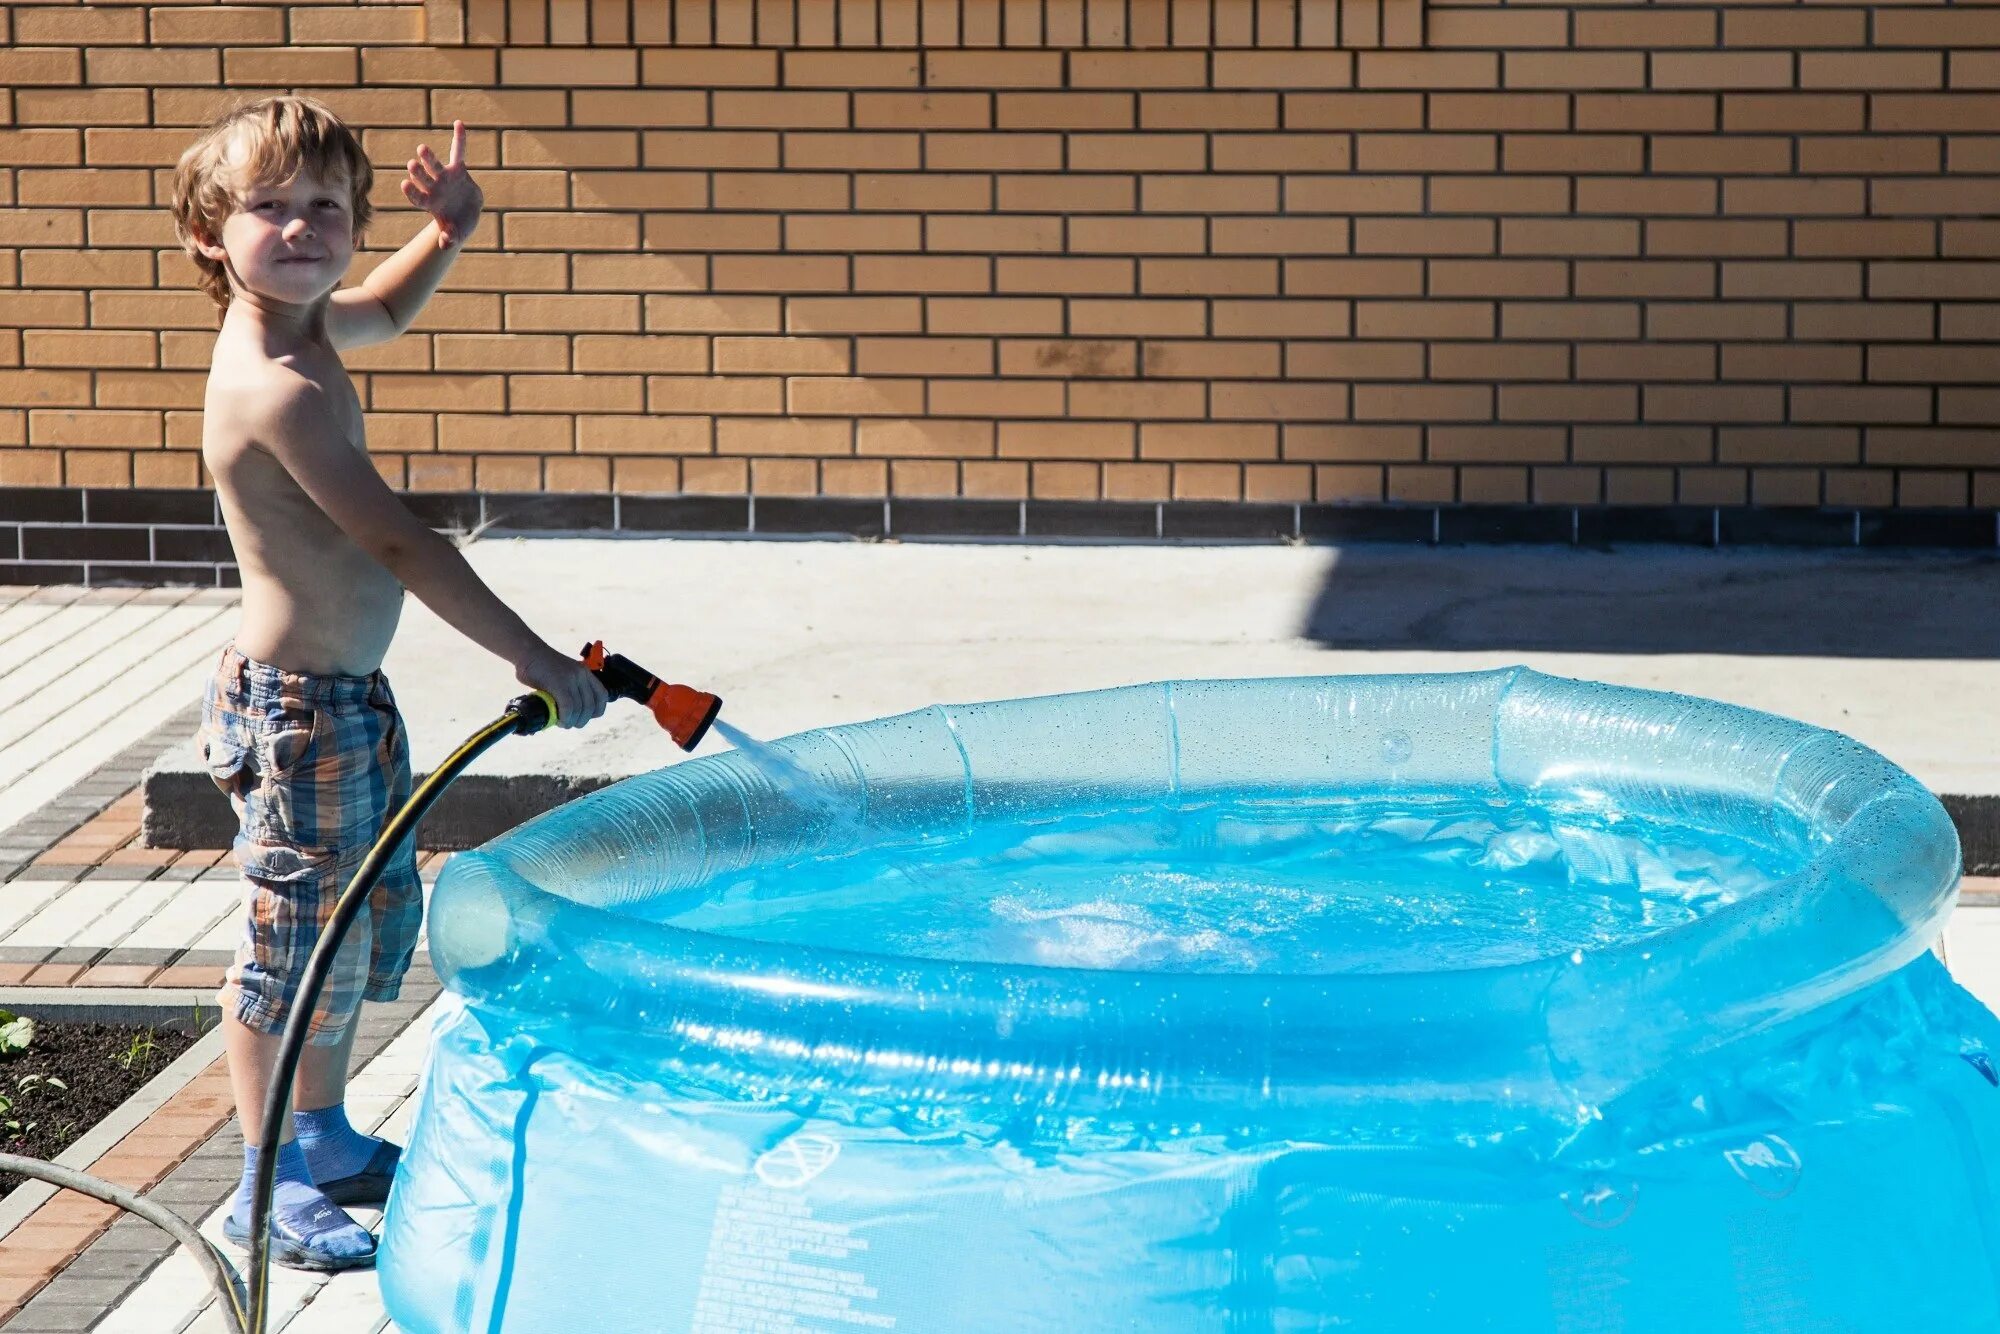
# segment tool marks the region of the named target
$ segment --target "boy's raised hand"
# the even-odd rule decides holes
[[[483,193],[473,181],[464,162],[465,128],[462,121],[454,121],[449,160],[441,164],[427,145],[419,145],[417,156],[408,162],[408,175],[401,188],[413,205],[428,212],[438,225],[440,250],[460,245],[473,234],[483,209]]]

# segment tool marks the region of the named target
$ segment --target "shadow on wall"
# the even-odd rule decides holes
[[[1469,547],[1419,550],[1382,545],[1341,548],[1309,614],[1304,636],[1331,647],[1385,649],[1532,650],[1595,653],[1696,653],[1877,658],[2000,659],[2000,558],[1949,553],[1810,553],[1747,549],[1727,551],[1577,551]]]

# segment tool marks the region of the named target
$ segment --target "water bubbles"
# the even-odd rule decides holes
[[[1411,758],[1414,748],[1413,740],[1405,730],[1393,730],[1384,735],[1382,742],[1382,757],[1384,762],[1392,767],[1402,766]]]

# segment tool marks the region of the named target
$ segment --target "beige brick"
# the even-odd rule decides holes
[[[640,82],[638,52],[630,49],[529,48],[515,47],[499,50],[499,82],[510,85],[569,88],[592,87],[630,87]],[[644,81],[648,86],[665,82],[648,76]]]
[[[709,203],[709,192],[706,179],[701,173],[647,170],[631,172],[605,171],[576,172],[568,178],[574,190],[574,206],[581,209],[700,209]],[[543,207],[545,200],[522,201],[519,207]]]
[[[1062,385],[1053,381],[1023,382],[988,379],[972,380],[940,380],[930,380],[927,393],[930,412],[949,417],[965,416],[993,419],[1048,418],[1065,416],[1066,398]]]
[[[855,423],[843,420],[810,420],[743,418],[723,418],[716,423],[718,452],[731,455],[785,455],[811,457],[851,454]]]
[[[1791,149],[1789,140],[1774,137],[1686,136],[1659,136],[1652,143],[1653,171],[1677,173],[1698,170],[1724,175],[1784,173],[1790,170]]]
[[[713,206],[719,209],[768,210],[847,210],[853,195],[853,186],[849,176],[833,173],[775,172],[768,173],[732,172],[717,178],[713,192]]]
[[[1001,257],[996,263],[998,290],[1004,292],[1083,294],[1123,294],[1136,292],[1136,264],[1127,258],[1031,258]]]
[[[273,49],[233,48],[222,50],[222,79],[231,84],[293,86],[353,86],[359,75],[358,52],[351,48],[297,46]],[[95,51],[88,66],[93,80],[105,77],[98,72]],[[207,81],[188,78],[155,78],[160,82],[184,82]],[[179,52],[159,52],[154,55],[183,54]],[[202,53],[191,50],[184,54],[192,56]]]
[[[437,370],[446,371],[504,372],[509,371],[557,371],[567,369],[569,361],[568,340],[558,335],[505,334],[440,334],[433,340]]]
[[[798,88],[836,88],[846,90],[864,88],[905,88],[917,86],[920,82],[921,60],[919,53],[912,51],[892,51],[870,52],[794,50],[784,53],[780,78],[786,86]]]
[[[921,300],[915,297],[798,298],[787,301],[787,329],[795,333],[919,333],[923,328]]]
[[[75,127],[117,125],[140,126],[151,122],[146,89],[93,88],[89,90],[45,89],[23,89],[12,92],[13,121],[24,126],[56,126]],[[5,117],[0,115],[0,123],[6,123]]]
[[[811,496],[819,493],[818,464],[811,459],[759,458],[750,461],[750,487],[753,494],[781,496]]]
[[[79,165],[83,163],[83,135],[73,129],[22,129],[0,131],[0,159],[14,166],[60,166]]]
[[[1499,166],[1495,137],[1487,135],[1432,134],[1423,135],[1365,134],[1356,136],[1355,168],[1365,172],[1492,172]],[[1509,136],[1509,144],[1553,136]],[[1532,170],[1545,168],[1510,165],[1509,170]],[[1597,169],[1621,169],[1608,164]]]
[[[1136,346],[1128,340],[1034,340],[1010,339],[1001,344],[1000,374],[1007,379],[1050,377],[1130,377],[1137,373]]]
[[[1277,94],[1265,92],[1148,92],[1140,95],[1139,126],[1146,130],[1188,130],[1221,131],[1273,130],[1279,126],[1279,99]]]
[[[1581,177],[1576,180],[1576,211],[1586,214],[1702,214],[1715,212],[1719,193],[1716,182],[1707,180],[1662,179],[1642,177]],[[1760,183],[1730,180],[1728,187]],[[1732,213],[1751,210],[1729,209]]]
[[[1702,52],[1661,52],[1651,55],[1652,87],[1662,90],[1672,89],[1733,90],[1793,87],[1792,54],[1788,52]]]
[[[1589,133],[1625,132],[1662,133],[1712,133],[1718,129],[1715,96],[1695,93],[1629,92],[1576,93],[1575,129]],[[1741,100],[1770,101],[1769,94],[1728,94],[1724,100],[1731,103]],[[1565,128],[1561,125],[1520,128]]]
[[[505,323],[508,330],[523,331],[594,332],[617,331],[637,332],[639,328],[639,303],[635,296],[539,295],[508,295],[504,301]]]
[[[1646,224],[1645,253],[1656,255],[1716,255],[1739,256],[1782,255],[1787,252],[1786,224],[1782,221],[1655,219]]]
[[[1709,346],[1634,342],[1627,343],[1587,344],[1576,348],[1576,379],[1583,381],[1696,381],[1716,379],[1714,350]],[[1523,364],[1514,373],[1520,378],[1559,378],[1555,371],[1538,372]],[[1724,378],[1767,378],[1754,375],[1732,377],[1725,372]],[[1516,344],[1499,344],[1500,348],[1511,348]]]
[[[1136,51],[1077,51],[1070,57],[1069,84],[1077,88],[1200,88],[1208,81],[1201,52]]]
[[[853,97],[853,124],[858,129],[984,129],[993,126],[993,95],[985,92],[961,92],[951,93],[928,90],[920,93],[903,93],[856,91]]]
[[[638,248],[640,237],[640,220],[632,215],[582,212],[554,213],[512,212],[503,217],[503,244],[507,250],[631,250]]]
[[[777,414],[784,410],[784,388],[782,379],[770,377],[749,377],[650,376],[648,380],[648,412],[720,414]]]
[[[749,487],[748,462],[742,459],[686,459],[681,465],[682,489],[689,494],[715,494],[734,495],[747,494]]]
[[[865,420],[857,423],[857,454],[903,458],[966,458],[989,457],[995,453],[996,425],[992,422],[910,417],[901,419]]]
[[[1272,259],[1145,259],[1140,261],[1140,290],[1149,295],[1186,295],[1231,296],[1275,295],[1278,291],[1279,261]]]
[[[712,93],[711,122],[718,127],[768,128],[783,129],[811,127],[844,129],[849,123],[849,98],[845,92],[762,91],[750,92],[723,90]]]
[[[878,256],[863,254],[854,258],[854,291],[864,292],[992,292],[992,261],[984,256]]]
[[[22,343],[22,361],[30,367],[72,367],[77,368],[126,367],[149,368],[159,365],[157,337],[149,332],[112,332],[34,329],[24,332]]]
[[[716,289],[734,292],[780,291],[788,292],[849,290],[847,259],[837,256],[717,255],[712,262],[712,283]]]
[[[1071,500],[1095,500],[1101,497],[1101,473],[1098,465],[1083,463],[1036,463],[1031,466],[1031,495],[1038,499]]]
[[[1309,256],[1313,254],[1348,254],[1354,247],[1354,226],[1344,218],[1213,218],[1208,221],[1211,248],[1218,254],[1281,254],[1285,256]],[[1139,220],[1115,220],[1111,218],[1077,218],[1070,223],[1070,248],[1075,251],[1078,232],[1085,221],[1103,225],[1107,235],[1115,228],[1129,228],[1137,235],[1145,225],[1176,229],[1167,236],[1185,241],[1179,246],[1148,244],[1148,250],[1201,250],[1193,242],[1202,221],[1198,218],[1143,218]]]
[[[844,374],[850,370],[850,344],[845,338],[799,337],[766,338],[721,336],[714,339],[714,362],[716,370],[723,374],[779,373],[784,374]]]
[[[1491,218],[1362,218],[1354,221],[1353,248],[1359,254],[1421,254],[1425,255],[1490,254],[1494,249],[1495,229]]]
[[[1264,460],[1279,458],[1279,430],[1272,424],[1236,423],[1225,424],[1148,422],[1140,427],[1140,457],[1147,459],[1182,460]]]
[[[650,295],[646,298],[646,329],[698,333],[717,332],[729,333],[776,332],[781,330],[781,299],[774,296]]]
[[[862,173],[854,177],[854,205],[857,209],[919,212],[982,211],[994,208],[994,182],[991,176],[979,174],[928,172],[923,174],[903,173],[884,174]]]
[[[787,383],[787,411],[797,415],[832,415],[852,417],[889,416],[899,417],[922,413],[925,409],[923,382],[916,380],[873,379],[862,377],[791,378]]]
[[[130,453],[117,450],[78,450],[63,453],[63,484],[71,486],[92,486],[125,487],[132,485],[132,465]]]
[[[679,459],[617,458],[612,460],[612,490],[624,494],[677,494],[681,488],[681,465]]]
[[[34,410],[29,413],[28,442],[32,446],[54,448],[134,448],[157,447],[164,443],[163,420],[158,412],[84,411]]]
[[[644,380],[638,376],[619,376],[599,374],[543,375],[516,374],[508,377],[508,407],[512,410],[548,412],[638,412],[644,407]]]
[[[1210,386],[1210,417],[1217,420],[1302,421],[1329,421],[1350,417],[1351,388],[1347,384],[1316,382],[1273,383],[1217,381]]]
[[[1304,465],[1276,464],[1249,464],[1243,468],[1243,497],[1246,501],[1290,503],[1309,502],[1313,499],[1312,470]]]
[[[1155,502],[1169,499],[1172,494],[1172,465],[1165,463],[1129,463],[1113,462],[1102,465],[1102,493],[1105,500]]]
[[[1063,245],[1062,219],[1050,216],[1009,215],[1005,216],[937,216],[926,219],[926,247],[934,251],[979,253],[1061,252]]]
[[[1808,51],[1799,53],[1798,86],[1805,89],[1932,89],[1944,86],[1943,53],[1937,51],[1915,52],[1887,51],[1851,52]],[[1789,53],[1775,55],[1777,59],[1786,59]]]
[[[1779,464],[1852,464],[1861,460],[1860,431],[1851,427],[1745,427],[1725,426],[1718,429],[1714,457],[1720,463]]]
[[[891,460],[889,466],[890,488],[893,495],[911,497],[952,497],[958,495],[958,465],[954,462],[937,460]]]
[[[966,51],[929,50],[924,53],[925,67],[923,85],[935,88],[961,87],[986,88],[1057,87],[1063,82],[1063,58],[1059,52]]]
[[[1171,175],[1148,175],[1140,178],[1141,207],[1148,212],[1203,213],[1213,212],[1270,213],[1278,210],[1278,178],[1266,175],[1191,176]]]
[[[827,215],[805,214],[783,217],[783,247],[789,250],[851,253],[872,251],[901,252],[921,249],[923,244],[924,219],[917,215]]]
[[[1869,15],[1863,10],[1836,10],[1816,6],[1811,10],[1790,11],[1739,9],[1723,10],[1723,39],[1730,47],[1763,47],[1793,50],[1802,48],[1857,47],[1869,45]],[[1880,35],[1884,29],[1883,20],[1899,17],[1888,11],[1877,17],[1878,44],[1895,45]],[[1935,33],[1917,45],[1943,45]]]
[[[146,205],[151,202],[151,182],[144,171],[122,171],[98,167],[75,170],[51,169],[23,169],[17,174],[15,202],[25,206],[49,205],[84,206]]]
[[[779,78],[779,58],[777,52],[769,50],[732,50],[708,48],[650,49],[643,51],[642,82],[647,87],[689,87],[693,88],[775,86]]]
[[[1020,421],[999,423],[998,452],[1004,458],[1071,459],[1129,459],[1135,456],[1136,430],[1134,424],[1118,422],[1093,423]]]
[[[84,82],[83,53],[75,49],[59,47],[36,48],[16,46],[11,48],[0,47],[0,86],[19,89],[24,87],[74,85]]]
[[[0,209],[0,245],[21,246],[81,246],[84,233],[83,214],[78,210],[25,209]]]
[[[713,453],[713,418],[703,415],[669,415],[619,416],[584,413],[576,418],[576,443],[579,454],[662,454],[681,455]]]
[[[997,177],[997,208],[1004,212],[1128,212],[1134,208],[1138,197],[1135,179],[1128,176],[1055,176],[1020,174]]]
[[[668,133],[648,131],[643,134],[644,161],[649,168],[721,168],[733,170],[776,169],[781,165],[780,147],[784,136],[772,131],[725,131],[691,130]],[[691,206],[699,206],[706,200],[698,195]]]
[[[1096,338],[1126,335],[1151,336],[1194,336],[1207,333],[1205,303],[1198,300],[1151,299],[1147,300],[1095,300],[1080,298],[1069,302],[1071,334],[1079,337]]]
[[[1166,418],[1198,418],[1205,414],[1206,391],[1200,383],[1164,383],[1153,381],[1105,381],[1089,380],[1071,384],[1068,391],[1070,415],[1083,419],[1114,418],[1145,421]]]
[[[923,140],[918,134],[852,133],[841,131],[787,131],[781,134],[785,166],[789,169],[854,170],[913,170],[925,164]],[[934,152],[928,165],[949,170],[955,165]]]
[[[1061,332],[1064,322],[1064,304],[1059,298],[968,298],[932,297],[925,300],[929,332],[937,334],[1048,334]]]
[[[1140,172],[1177,173],[1200,172],[1207,168],[1209,157],[1208,138],[1198,134],[1169,134],[1071,133],[1065,136],[1070,170],[1081,172]]]
[[[48,46],[93,46],[134,45],[147,41],[146,11],[135,6],[116,6],[106,5],[50,7],[21,5],[12,7],[13,23],[12,42],[25,47]]]
[[[1061,171],[1064,166],[1064,137],[1057,134],[933,133],[923,137],[924,166],[936,171]],[[916,136],[910,136],[910,166],[916,165]],[[857,162],[856,166],[895,165]],[[870,136],[879,142],[888,136]]]
[[[1137,128],[1137,97],[1128,93],[1062,92],[1058,93],[999,93],[997,99],[994,124],[1005,130],[1129,130]]]
[[[651,214],[644,219],[644,247],[649,250],[688,251],[743,250],[768,251],[780,245],[780,219],[772,215],[748,213],[705,212],[682,214]]]

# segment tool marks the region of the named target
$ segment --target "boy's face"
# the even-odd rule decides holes
[[[264,304],[311,306],[335,288],[352,262],[354,245],[350,190],[344,178],[321,179],[303,167],[291,182],[251,184],[237,191],[237,209],[224,221],[218,241],[202,244],[203,253],[225,264],[236,292]]]

